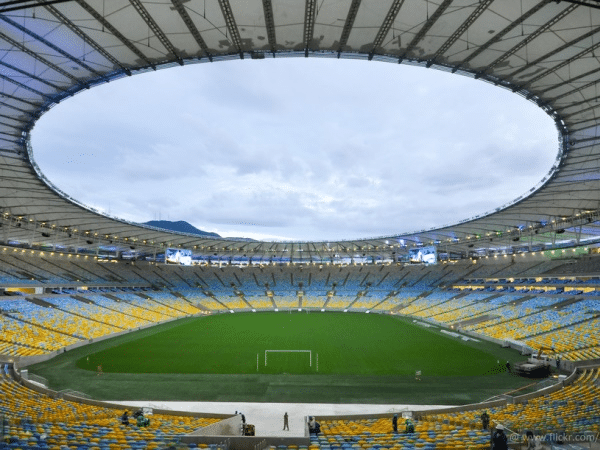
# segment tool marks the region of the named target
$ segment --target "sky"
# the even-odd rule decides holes
[[[476,80],[431,69],[378,62],[308,58],[279,58],[188,65],[124,78],[81,93],[54,107],[39,120],[32,133],[33,156],[48,180],[79,201],[111,215],[135,222],[154,220],[184,220],[201,229],[225,236],[272,240],[328,240],[364,238],[410,232],[449,224],[493,210],[531,190],[551,168],[558,151],[558,136],[553,121],[538,107],[513,93]]]

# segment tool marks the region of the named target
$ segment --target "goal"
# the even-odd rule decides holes
[[[312,367],[312,351],[310,350],[265,350],[265,368],[268,364],[268,356],[269,352],[274,353],[308,353],[309,355],[309,366]]]

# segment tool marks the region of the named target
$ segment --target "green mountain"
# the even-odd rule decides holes
[[[158,228],[171,231],[188,233],[193,234],[204,237],[211,237],[220,238],[221,236],[216,233],[203,231],[198,229],[192,225],[185,221],[178,221],[156,220],[152,220],[143,223],[143,225],[147,225]]]

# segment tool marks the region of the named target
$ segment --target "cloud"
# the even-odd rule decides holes
[[[202,229],[237,236],[274,236],[278,239],[320,240],[377,236],[440,226],[491,210],[527,192],[546,174],[556,157],[557,145],[555,126],[540,109],[513,94],[481,82],[421,68],[354,61],[303,59],[291,60],[242,61],[195,65],[123,79],[85,92],[51,110],[37,124],[33,134],[35,157],[45,174],[62,189],[79,200],[129,220],[142,221],[160,217],[187,221]]]

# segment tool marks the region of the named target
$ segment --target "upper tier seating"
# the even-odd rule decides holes
[[[290,309],[301,308],[359,311],[396,312],[442,323],[448,326],[465,322],[464,329],[499,339],[521,340],[534,347],[553,346],[570,360],[597,356],[596,321],[593,317],[600,309],[597,298],[583,293],[592,294],[600,284],[598,277],[555,279],[535,271],[557,266],[556,262],[512,262],[503,258],[495,264],[443,264],[435,266],[357,265],[344,267],[329,265],[230,267],[187,267],[123,262],[115,263],[99,262],[81,257],[31,255],[27,252],[9,250],[1,254],[0,269],[26,271],[44,278],[38,285],[48,284],[52,278],[71,281],[75,279],[93,280],[101,283],[86,290],[75,283],[50,289],[60,294],[29,295],[55,307],[48,308],[27,300],[19,300],[21,306],[2,318],[4,336],[0,340],[0,351],[20,356],[51,352],[73,343],[205,311]],[[460,283],[464,277],[494,288],[481,291],[453,290],[452,286]],[[518,283],[527,283],[527,292],[521,291]],[[495,283],[486,282],[486,276],[494,276]],[[550,296],[547,289],[564,292]],[[582,301],[572,302],[577,295]],[[111,281],[119,286],[107,286]]]

